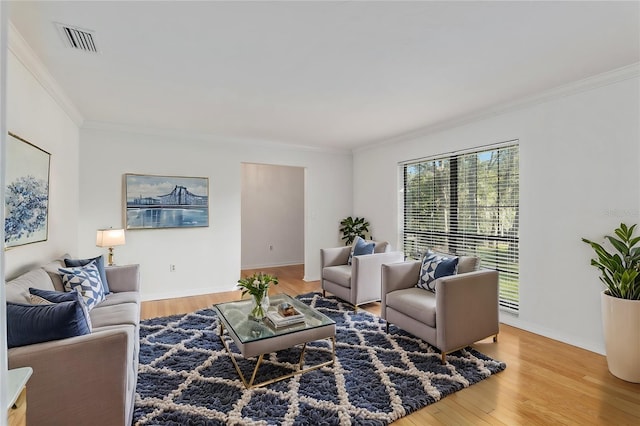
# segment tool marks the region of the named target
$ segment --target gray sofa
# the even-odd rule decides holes
[[[446,363],[446,354],[465,347],[492,335],[495,343],[499,330],[499,305],[498,272],[494,270],[478,270],[480,261],[477,257],[461,256],[458,265],[457,274],[438,278],[435,282],[436,293],[417,287],[422,263],[418,260],[382,265],[382,282],[381,315],[387,322],[387,332],[390,323],[426,341],[440,350],[442,363]]]
[[[132,420],[137,379],[139,342],[140,298],[139,291],[139,265],[105,267],[110,292],[104,300],[90,311],[92,330],[90,334],[12,348],[8,350],[8,368],[33,367],[33,374],[27,385],[27,421],[30,426],[78,425],[107,426],[130,425]],[[56,260],[42,267],[34,269],[6,283],[6,297],[8,302],[29,304],[29,287],[50,290],[63,291],[62,281],[57,269],[65,266],[63,260]]]

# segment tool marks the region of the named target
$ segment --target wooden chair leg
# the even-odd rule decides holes
[[[497,334],[493,336],[493,342],[496,343],[498,342],[498,334]]]
[[[446,354],[443,350],[443,352],[441,352],[441,364],[446,364]]]
[[[386,332],[388,335],[389,331],[389,323],[387,320],[386,325]]]
[[[323,288],[322,293],[322,295],[325,299],[326,297],[326,292]]]

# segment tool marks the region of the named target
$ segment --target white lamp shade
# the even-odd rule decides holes
[[[124,229],[102,229],[97,231],[96,246],[101,247],[112,247],[125,244],[125,234]]]

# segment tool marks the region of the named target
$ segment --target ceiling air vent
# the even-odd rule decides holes
[[[93,31],[58,23],[55,23],[61,35],[64,42],[67,47],[83,51],[97,53],[98,51],[94,41]]]

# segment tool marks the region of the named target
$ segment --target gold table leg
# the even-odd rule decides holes
[[[224,330],[223,323],[220,321],[220,332],[219,337],[231,359],[232,362],[237,372],[245,387],[245,388],[250,389],[261,387],[283,380],[334,364],[335,360],[335,336],[330,337],[332,344],[332,353],[331,360],[325,362],[305,369],[303,367],[304,363],[304,359],[307,343],[304,343],[300,356],[298,370],[278,377],[254,384],[254,382],[258,369],[262,363],[265,354],[260,354],[251,376],[251,379],[247,382],[244,375],[241,370],[223,335]]]

